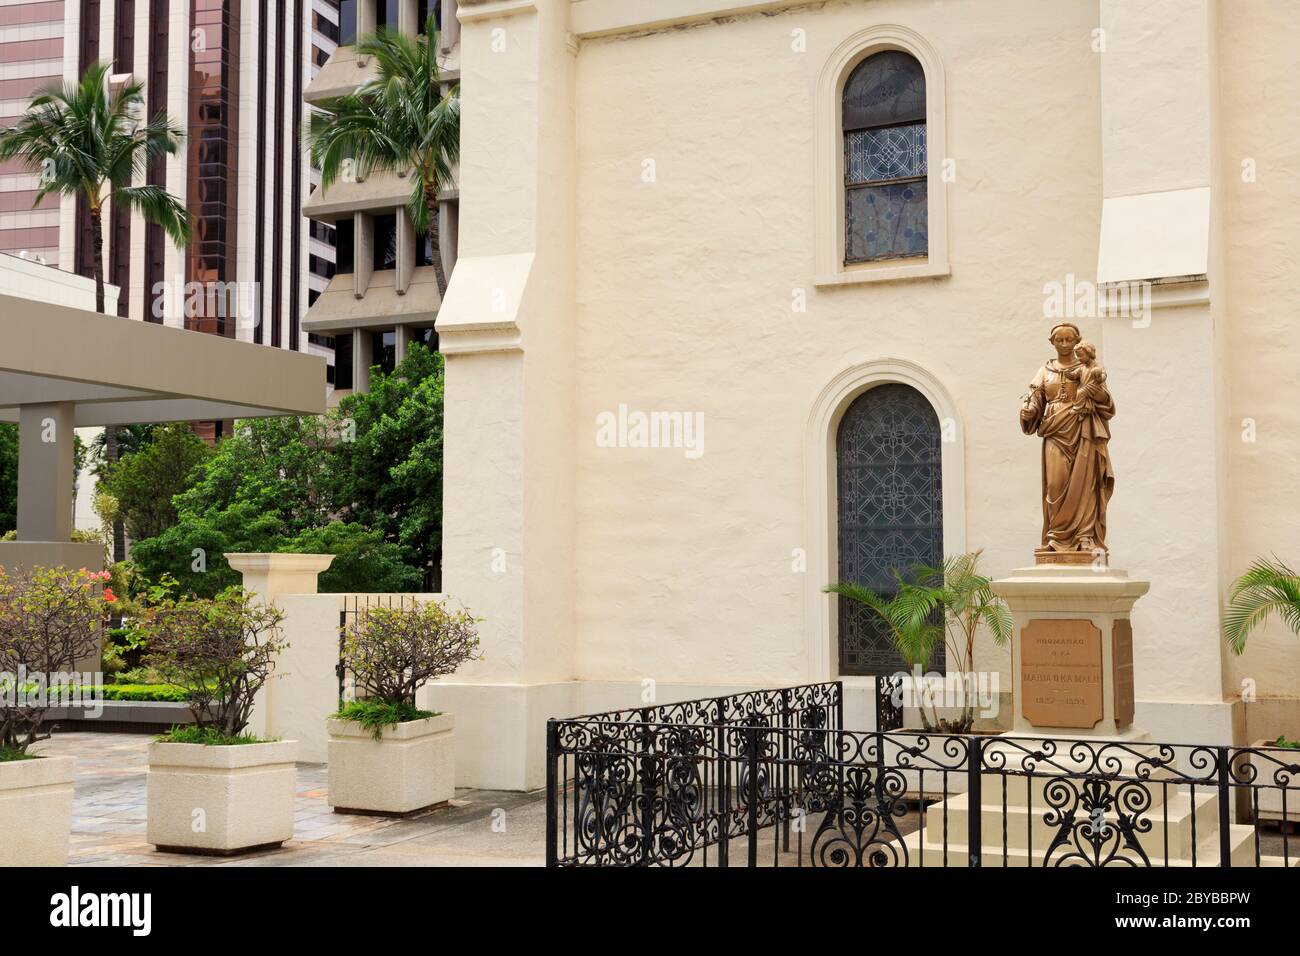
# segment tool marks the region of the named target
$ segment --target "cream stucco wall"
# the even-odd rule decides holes
[[[819,392],[845,368],[888,357],[909,360],[948,388],[964,427],[965,542],[985,549],[988,569],[1003,572],[1026,561],[1037,541],[1038,444],[1021,436],[1015,418],[1019,395],[1048,353],[1041,286],[1068,273],[1090,276],[1096,261],[1101,173],[1097,59],[1087,40],[1096,20],[1096,3],[983,2],[979,16],[955,15],[951,5],[854,1],[657,33],[583,41],[578,60],[579,251],[578,674],[579,678],[781,682],[831,676],[810,671],[805,603],[830,601],[792,567],[792,550],[810,547],[815,531],[805,519],[804,429]],[[956,180],[948,185],[950,278],[814,289],[814,96],[821,67],[844,37],[876,22],[901,24],[925,35],[946,63],[948,149],[956,161]],[[599,449],[594,442],[596,414],[622,404],[638,409],[699,411],[705,420],[705,454],[695,461],[674,450]],[[791,50],[794,30],[806,31],[807,52]],[[656,182],[641,182],[645,159],[655,160]],[[799,288],[807,295],[807,312],[792,310]],[[1101,322],[1081,323],[1097,339]],[[1007,662],[996,650],[983,663]]]
[[[1231,494],[1228,510],[1231,531],[1229,564],[1234,575],[1245,570],[1254,557],[1275,554],[1295,567],[1300,563],[1300,401],[1300,365],[1293,350],[1298,324],[1293,291],[1298,265],[1297,240],[1300,236],[1300,130],[1288,118],[1300,93],[1300,77],[1296,70],[1297,25],[1286,6],[1259,0],[1234,0],[1220,4],[1218,23],[1220,46],[1219,92],[1223,106],[1221,155],[1227,239],[1225,255],[1231,307],[1226,318],[1226,368],[1232,394],[1225,421]],[[1276,622],[1253,637],[1244,656],[1230,660],[1226,690],[1240,693],[1243,680],[1253,680],[1259,696],[1300,696],[1300,639]],[[1254,167],[1254,181],[1247,176],[1247,163]],[[1255,441],[1246,440],[1253,422]]]
[[[1293,54],[1296,28],[1267,0],[1052,0],[829,0],[667,0],[650,10],[632,0],[465,0],[461,7],[464,110],[460,260],[438,321],[448,359],[445,588],[485,617],[485,661],[434,691],[454,704],[466,740],[498,720],[527,736],[521,751],[474,759],[485,783],[509,784],[520,752],[527,767],[515,782],[540,783],[538,716],[546,709],[632,703],[650,680],[663,691],[779,684],[836,677],[833,613],[821,587],[834,578],[833,429],[845,402],[883,376],[917,383],[954,427],[944,450],[945,550],[982,548],[993,576],[1029,563],[1039,535],[1039,441],[1020,435],[1015,409],[1034,371],[1050,354],[1044,284],[1097,280],[1099,263],[1119,277],[1155,280],[1154,310],[1140,318],[1066,315],[1101,347],[1119,409],[1111,448],[1118,477],[1109,530],[1113,563],[1152,584],[1134,612],[1138,714],[1158,737],[1227,738],[1233,720],[1225,701],[1248,675],[1261,695],[1294,695],[1300,643],[1279,627],[1258,635],[1240,662],[1225,654],[1217,626],[1226,584],[1261,552],[1299,560],[1300,529],[1293,489],[1300,474],[1296,363],[1286,350],[1296,208]],[[937,276],[861,282],[825,275],[818,184],[835,149],[816,148],[826,71],[854,36],[918,37],[943,73],[943,94],[928,116],[952,173],[944,186],[948,258]],[[702,415],[703,455],[676,448],[609,448],[597,441],[597,417],[621,409]],[[984,646],[978,658],[1010,687],[1008,652]],[[1257,160],[1258,182],[1239,181],[1242,159]],[[1257,421],[1258,442],[1239,440],[1244,417]]]

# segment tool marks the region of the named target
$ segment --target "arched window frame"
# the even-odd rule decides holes
[[[946,186],[943,176],[947,157],[944,70],[937,52],[927,40],[910,28],[898,25],[880,25],[861,30],[840,44],[825,63],[818,81],[814,179],[816,192],[815,284],[820,287],[866,282],[949,275]],[[928,255],[911,258],[845,264],[845,203],[842,103],[844,86],[853,70],[867,57],[885,50],[899,50],[916,58],[924,71],[926,86],[928,229]]]
[[[929,401],[940,421],[942,442],[943,548],[945,556],[967,552],[964,424],[955,400],[939,377],[920,364],[901,356],[864,361],[844,369],[824,387],[812,405],[805,431],[805,512],[804,539],[808,542],[804,608],[808,676],[810,680],[840,680],[838,656],[839,641],[835,599],[821,591],[838,573],[838,509],[836,436],[844,413],[862,393],[880,384],[899,383],[913,387]],[[875,678],[843,677],[846,686],[872,682]]]

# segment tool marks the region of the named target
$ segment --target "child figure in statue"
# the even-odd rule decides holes
[[[1095,410],[1095,401],[1103,395],[1107,374],[1104,368],[1096,363],[1097,349],[1092,343],[1085,340],[1079,342],[1075,349],[1076,366],[1065,373],[1067,379],[1076,383],[1074,409],[1082,415],[1092,415]]]

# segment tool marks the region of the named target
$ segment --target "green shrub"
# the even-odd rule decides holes
[[[404,704],[414,709],[416,691],[430,680],[451,674],[462,664],[478,658],[477,620],[465,609],[450,611],[444,603],[419,602],[400,607],[374,606],[366,608],[346,630],[342,651],[343,665],[355,676],[359,698],[381,701],[394,706]]]
[[[274,671],[278,654],[287,647],[280,629],[284,614],[274,606],[263,604],[241,587],[226,589],[212,599],[159,596],[156,604],[147,610],[141,629],[149,650],[145,663],[159,669],[169,684],[183,687],[196,725],[229,742],[238,739],[249,722],[256,696]]]
[[[175,702],[182,703],[188,701],[187,692],[184,688],[167,684],[109,684],[99,689],[104,700],[150,702]]]
[[[178,725],[156,738],[159,742],[172,743],[197,744],[211,746],[228,746],[271,742],[252,735],[242,734],[229,735],[223,733],[214,726]]]
[[[372,731],[374,738],[378,740],[382,738],[383,727],[437,716],[436,712],[422,710],[404,701],[396,704],[373,699],[350,701],[332,716],[337,719],[355,722]]]
[[[38,567],[28,571],[8,572],[0,567],[0,675],[4,675],[13,693],[0,694],[0,747],[21,752],[48,735],[39,733],[48,707],[58,704],[49,693],[38,693],[34,702],[23,688],[14,688],[15,676],[26,672],[35,681],[48,681],[72,670],[76,662],[99,649],[100,626],[115,597],[103,586],[108,574],[88,571]]]

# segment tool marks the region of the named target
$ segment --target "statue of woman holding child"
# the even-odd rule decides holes
[[[1096,362],[1096,347],[1082,339],[1078,327],[1069,322],[1055,325],[1048,336],[1058,355],[1038,370],[1020,409],[1020,422],[1023,433],[1042,437],[1043,530],[1041,547],[1035,550],[1038,563],[1106,563],[1106,509],[1115,483],[1108,448],[1110,419],[1115,415],[1115,405],[1107,387],[1105,370]]]

